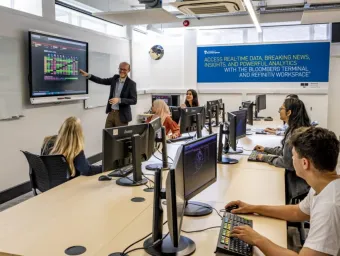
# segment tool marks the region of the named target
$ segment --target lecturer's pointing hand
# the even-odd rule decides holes
[[[89,74],[81,69],[79,69],[80,74],[85,77],[87,77]]]

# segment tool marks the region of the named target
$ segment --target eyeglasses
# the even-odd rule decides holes
[[[126,69],[118,68],[119,72],[120,71],[128,72],[130,70]]]
[[[280,107],[279,110],[280,113],[282,111],[280,110],[286,109],[284,107]]]

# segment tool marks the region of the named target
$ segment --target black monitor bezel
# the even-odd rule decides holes
[[[187,201],[191,199],[211,185],[217,181],[217,134],[212,134],[188,143],[184,144],[182,150],[182,152],[181,167],[183,171],[182,176],[183,174],[184,186],[184,197]],[[216,139],[216,152],[215,157],[216,155],[216,160],[214,161],[215,167],[215,178],[212,178],[214,179],[208,181],[196,190],[191,193],[187,195],[186,192],[185,176],[184,173],[185,172],[184,167],[184,151],[186,146],[190,146],[190,145],[201,141],[212,137],[215,137]]]
[[[71,93],[73,94],[68,93],[55,95],[33,95],[33,87],[32,74],[33,70],[32,59],[32,34],[44,36],[52,37],[57,39],[66,40],[78,43],[86,44],[86,68],[88,71],[89,65],[89,59],[88,42],[81,41],[72,39],[65,37],[57,36],[46,33],[32,31],[28,31],[28,35],[29,59],[29,76],[28,74],[29,80],[29,90],[30,98],[35,98],[56,97],[62,96],[83,95],[88,95],[89,93],[88,79],[85,79],[86,85],[86,93]]]

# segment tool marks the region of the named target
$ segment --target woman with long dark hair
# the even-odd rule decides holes
[[[198,95],[196,91],[192,89],[188,89],[190,90],[187,90],[185,104],[182,104],[181,107],[197,107],[199,106]]]
[[[293,165],[292,154],[292,147],[290,143],[290,138],[295,130],[301,127],[307,127],[312,126],[304,104],[301,100],[294,98],[287,98],[279,110],[281,120],[282,120],[289,124],[280,147],[270,148],[256,145],[255,150],[267,153],[270,155],[259,154],[256,158],[260,161],[266,162],[277,167],[285,168],[285,186],[286,204],[290,204],[294,198],[303,197],[308,194],[310,187],[303,179],[297,176]]]
[[[258,154],[258,160],[271,164],[275,166],[284,168],[289,170],[294,171],[292,160],[292,148],[289,144],[289,139],[294,130],[301,127],[307,127],[312,126],[304,104],[301,100],[294,98],[287,98],[279,109],[280,119],[288,124],[288,127],[286,131],[283,139],[281,143],[283,146],[272,148],[260,146],[259,145],[255,147],[255,150],[266,153],[271,155]]]

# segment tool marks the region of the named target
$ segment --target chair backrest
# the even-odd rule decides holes
[[[66,159],[63,155],[50,155],[46,156],[40,156],[40,157],[44,163],[48,171],[50,180],[50,184],[51,188],[52,188],[61,184],[69,180],[70,178],[70,171],[68,163]]]
[[[22,151],[24,154],[28,162],[31,169],[31,181],[33,189],[37,189],[41,192],[44,192],[69,180],[70,174],[69,167],[67,162],[64,156],[60,155],[40,156],[30,153],[26,151]]]

